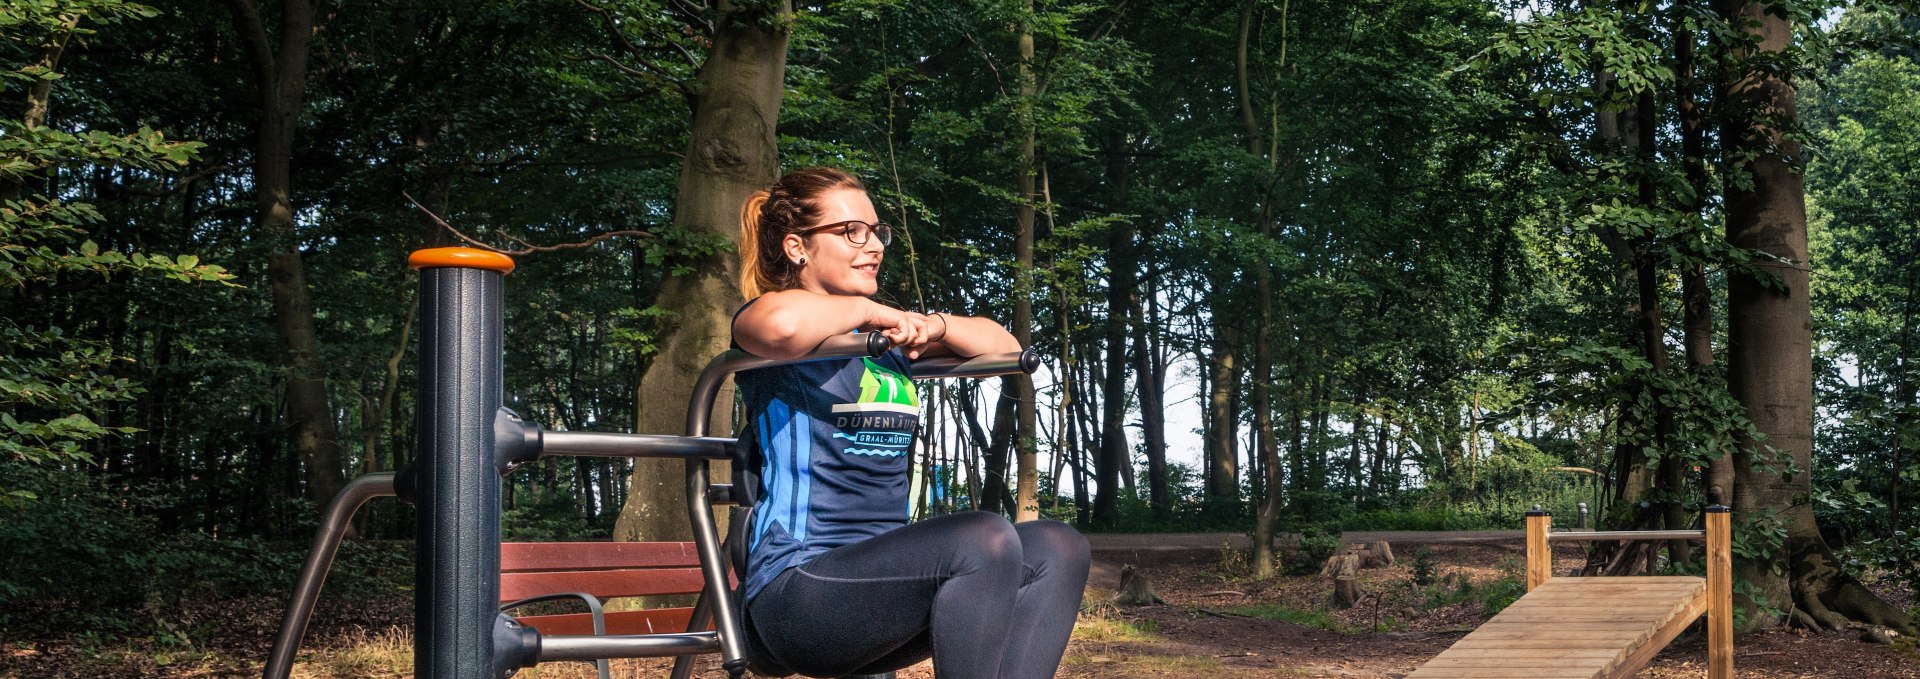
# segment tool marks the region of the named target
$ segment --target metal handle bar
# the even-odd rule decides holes
[[[539,661],[588,661],[600,659],[678,656],[719,652],[722,646],[715,631],[637,635],[590,636],[570,635],[540,636]]]
[[[1029,348],[1024,351],[985,355],[967,358],[957,357],[937,357],[923,359],[913,362],[911,371],[913,379],[977,378],[1016,374],[1031,374],[1037,370],[1041,362],[1041,356],[1036,350]]]
[[[824,340],[809,354],[795,359],[779,360],[764,358],[737,349],[728,351],[711,360],[698,377],[689,401],[686,436],[706,437],[712,404],[724,380],[733,373],[745,370],[798,363],[829,358],[843,358],[860,356],[878,357],[891,348],[891,340],[879,333],[850,333],[830,337]]]
[[[1551,542],[1575,542],[1621,540],[1631,541],[1640,540],[1704,540],[1706,536],[1705,530],[1648,530],[1644,531],[1585,531],[1549,533],[1546,538]]]
[[[264,679],[284,679],[288,677],[315,604],[349,521],[359,508],[371,499],[396,495],[395,474],[390,471],[363,475],[347,484],[328,505],[295,585],[292,599],[284,616],[268,661],[263,672]]]

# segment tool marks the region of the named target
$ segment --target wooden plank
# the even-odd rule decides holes
[[[1694,597],[1683,610],[1665,620],[1661,626],[1651,634],[1649,639],[1635,647],[1625,659],[1609,667],[1609,674],[1603,675],[1609,679],[1626,679],[1636,674],[1681,633],[1706,610],[1706,593],[1704,589]]]
[[[1409,675],[1407,679],[1496,679],[1533,677],[1539,679],[1626,679],[1636,673],[1704,610],[1708,596],[1704,578],[1677,576],[1653,578],[1553,578],[1542,582],[1513,605]]]
[[[1561,645],[1540,644],[1535,646],[1515,648],[1460,648],[1450,649],[1446,656],[1433,658],[1428,664],[1453,664],[1459,661],[1483,658],[1505,658],[1524,653],[1530,657],[1563,658],[1611,658],[1622,654],[1617,649],[1586,648],[1578,648]]]
[[[699,564],[698,552],[693,542],[550,542],[546,543],[501,543],[501,572],[649,568],[695,567]]]
[[[507,602],[554,593],[583,592],[604,599],[618,597],[700,593],[705,583],[698,568],[671,569],[573,571],[528,573],[502,573],[500,591],[501,602]]]
[[[1595,675],[1593,670],[1569,665],[1549,666],[1501,667],[1421,667],[1405,679],[1592,679]]]

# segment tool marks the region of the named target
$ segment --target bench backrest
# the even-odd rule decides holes
[[[703,584],[696,547],[692,542],[548,542],[540,543],[501,543],[501,603],[550,594],[580,592],[606,598],[700,593]],[[608,635],[687,632],[691,607],[609,612],[604,616]],[[586,613],[522,616],[518,620],[548,635],[592,635],[592,617]]]

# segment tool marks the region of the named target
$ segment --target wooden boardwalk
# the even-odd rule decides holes
[[[1409,675],[1408,679],[1625,679],[1635,675],[1695,620],[1707,614],[1709,679],[1732,679],[1732,635],[1730,519],[1728,508],[1716,506],[1705,510],[1705,530],[1551,533],[1551,516],[1537,507],[1526,518],[1528,593],[1483,625]],[[1552,578],[1552,541],[1699,539],[1706,539],[1706,578],[1686,576]]]
[[[1554,679],[1607,679],[1632,676],[1707,608],[1707,583],[1702,577],[1675,576],[1619,578],[1553,578],[1544,583],[1410,675],[1407,679],[1521,678]]]

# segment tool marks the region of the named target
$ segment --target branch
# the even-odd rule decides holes
[[[587,0],[575,0],[576,4],[593,13],[599,15],[606,28],[606,32],[617,41],[621,51],[657,76],[672,84],[680,93],[691,101],[693,93],[683,80],[670,74],[647,59],[642,49],[629,40],[621,30],[612,11],[593,4]],[[608,56],[589,51],[589,57],[609,63],[629,75],[636,76],[640,73]],[[700,65],[696,57],[683,46],[668,40],[667,42],[677,48],[692,67],[698,69]]]
[[[452,226],[418,201],[407,192],[402,191],[401,195],[437,225],[463,242],[480,249],[511,256],[521,256],[541,252],[552,252],[575,249],[583,249],[615,237],[626,236],[652,238],[654,234],[640,230],[619,230],[599,234],[582,241],[544,246],[534,245],[522,239],[508,235],[507,238],[525,247],[512,251],[495,247],[468,236]]]

